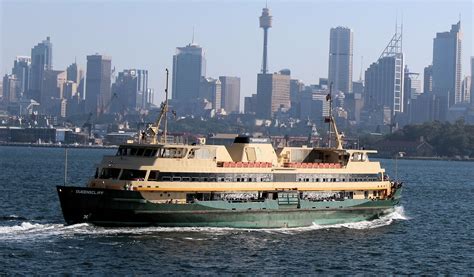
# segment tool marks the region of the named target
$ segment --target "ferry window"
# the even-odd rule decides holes
[[[305,181],[308,182],[309,182],[309,178],[306,178]]]
[[[144,170],[136,170],[124,169],[121,175],[120,180],[144,180],[146,173],[146,171]]]
[[[171,181],[171,177],[169,176],[163,176],[162,179],[164,181]]]
[[[153,155],[152,154],[153,149],[147,148],[149,149],[145,149],[144,154],[145,157],[149,157]]]
[[[219,178],[218,179],[219,182],[224,182],[225,180],[225,178],[223,177],[221,177]]]
[[[203,182],[207,182],[209,180],[207,179],[209,178],[206,177],[202,178],[202,180]]]
[[[172,181],[181,181],[181,177],[174,177],[173,176]]]
[[[238,181],[236,182],[240,182],[240,178],[235,179]]]
[[[316,178],[316,182],[320,182],[320,178]]]
[[[114,168],[103,168],[101,173],[100,176],[101,179],[118,179],[120,171],[120,169]]]
[[[210,177],[209,180],[211,182],[215,182],[216,180],[216,178],[212,177]]]
[[[199,182],[200,180],[200,178],[198,177],[192,177],[192,181],[195,182]]]
[[[157,181],[159,176],[159,171],[155,171],[154,170],[150,171],[150,173],[148,179],[150,181]]]
[[[137,151],[136,155],[139,156],[143,156],[145,149],[143,148],[139,148]]]
[[[131,148],[129,153],[130,153],[131,156],[135,156],[137,154],[137,150],[139,149],[136,148]]]
[[[182,181],[188,182],[192,180],[191,179],[190,177],[182,177]]]

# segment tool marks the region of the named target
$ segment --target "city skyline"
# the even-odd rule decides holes
[[[115,3],[103,2],[101,6],[92,6],[91,2],[58,3],[54,2],[33,3],[29,2],[16,3],[1,1],[2,74],[9,73],[16,56],[28,56],[32,47],[49,35],[54,45],[53,70],[64,70],[76,59],[82,68],[86,68],[86,56],[97,52],[114,57],[111,65],[119,70],[130,68],[147,68],[150,73],[149,87],[155,88],[158,101],[163,99],[164,69],[172,67],[172,57],[177,47],[191,43],[193,25],[195,29],[195,40],[206,52],[208,76],[216,78],[222,75],[241,77],[241,104],[244,97],[256,93],[257,73],[261,71],[261,46],[263,41],[257,21],[265,2],[225,2],[218,5],[213,2],[185,2],[186,8],[182,9],[180,20],[170,16],[184,3],[164,2]],[[464,34],[462,60],[463,76],[469,75],[469,58],[472,54],[472,5],[469,1],[428,3],[424,1],[395,3],[391,2],[368,2],[334,3],[319,1],[315,3],[301,2],[294,3],[277,1],[267,3],[273,18],[273,27],[269,37],[269,72],[276,72],[284,68],[292,69],[292,78],[302,79],[306,83],[317,83],[318,78],[327,78],[327,72],[329,44],[328,40],[330,27],[346,26],[354,30],[354,46],[353,79],[358,81],[361,70],[365,71],[371,63],[376,61],[394,29],[397,13],[399,22],[403,12],[404,34],[404,51],[407,64],[412,71],[422,73],[424,67],[431,64],[433,39],[437,32],[445,31],[461,17],[461,29]],[[88,21],[67,22],[61,26],[55,23],[65,16],[57,11],[66,5],[72,14],[81,14],[88,9]],[[337,9],[337,16],[330,17],[323,10]],[[369,19],[359,17],[364,9],[374,17]],[[109,8],[109,13],[102,18],[93,15]],[[150,37],[146,44],[137,38],[145,33]],[[143,19],[138,30],[134,18],[141,15]],[[204,17],[199,12],[205,10],[216,16]],[[38,22],[37,17],[44,9],[46,15]],[[87,33],[93,25],[98,27],[94,34]],[[17,21],[20,10],[25,21]],[[163,16],[152,17],[153,11]],[[77,43],[70,42],[77,37]],[[361,67],[361,55],[364,61]],[[36,25],[27,24],[34,21]]]

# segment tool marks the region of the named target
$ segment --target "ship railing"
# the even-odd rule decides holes
[[[342,165],[339,163],[314,163],[294,162],[286,162],[288,163],[284,163],[284,167],[293,168],[342,168]]]
[[[270,162],[219,162],[217,163],[218,167],[235,168],[270,168],[272,167],[272,163]]]

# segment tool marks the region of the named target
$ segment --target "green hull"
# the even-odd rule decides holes
[[[103,226],[152,226],[175,227],[223,227],[246,228],[261,228],[306,227],[315,224],[321,225],[347,223],[374,219],[391,212],[394,206],[399,203],[400,189],[391,200],[354,200],[350,199],[341,201],[317,202],[305,200],[289,201],[267,200],[259,202],[243,202],[235,203],[227,201],[199,201],[187,204],[158,204],[147,201],[139,192],[131,191],[117,191],[85,188],[63,187],[57,187],[65,220],[69,224],[87,222]]]

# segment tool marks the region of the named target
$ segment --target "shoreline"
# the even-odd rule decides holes
[[[470,162],[474,162],[474,158],[463,159],[459,158],[451,157],[439,157],[435,156],[431,157],[417,156],[405,156],[403,157],[399,157],[396,159],[401,160],[420,160],[439,161],[455,161]],[[391,156],[380,156],[374,155],[371,157],[375,158],[384,159],[395,159],[395,157]]]
[[[67,148],[88,149],[116,149],[119,147],[116,145],[94,145],[72,144],[50,144],[44,143],[46,144],[28,143],[22,143],[4,142],[0,142],[0,146],[17,147],[32,147],[53,148]]]

